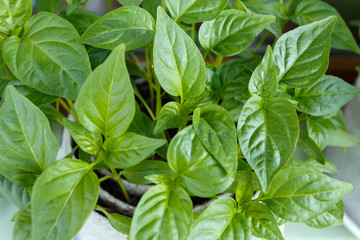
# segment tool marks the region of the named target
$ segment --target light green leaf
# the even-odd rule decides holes
[[[185,0],[181,1],[175,0],[165,0],[166,4],[175,22],[179,22],[182,21],[186,23],[195,23],[212,20],[212,19],[216,18],[225,7],[229,1],[225,0]]]
[[[318,161],[313,158],[309,158],[304,162],[312,166],[312,169],[320,172],[327,173],[335,175],[337,175],[337,170],[333,162],[326,158],[325,159],[325,164],[322,164],[318,162]]]
[[[129,126],[135,114],[135,100],[130,80],[125,63],[125,45],[122,44],[115,48],[105,62],[97,68],[91,73],[82,88],[77,99],[77,109],[80,123],[89,130],[93,132],[101,132],[106,138],[110,136],[119,137],[125,133]]]
[[[142,0],[118,0],[118,2],[119,2],[124,6],[139,6],[141,4]]]
[[[224,10],[215,20],[204,22],[201,26],[199,32],[199,40],[203,48],[208,51],[212,51],[216,54],[222,56],[231,56],[239,53],[248,48],[253,41],[260,32],[275,20],[274,16],[256,14],[243,12],[243,11],[233,9],[231,10]]]
[[[30,200],[30,195],[28,192],[22,185],[12,182],[6,178],[4,176],[0,175],[0,194],[2,195],[11,202],[18,208],[21,210],[23,210]]]
[[[44,12],[34,15],[25,25],[23,35],[21,39],[15,36],[8,38],[3,45],[3,57],[9,68],[16,78],[20,80],[30,87],[47,94],[63,97],[73,100],[75,100],[81,86],[86,79],[91,70],[89,60],[84,46],[75,43],[79,36],[75,28],[67,21],[53,14]]]
[[[272,240],[285,240],[281,233],[276,220],[273,214],[267,206],[259,202],[251,201],[242,206],[242,210],[245,214],[246,217],[251,218],[251,226],[252,234],[257,237]]]
[[[353,189],[352,185],[331,178],[319,172],[306,168],[287,166],[280,171],[275,177],[271,185],[268,193],[259,197],[259,201],[263,202],[274,212],[280,217],[286,220],[294,222],[306,222],[322,213],[338,202]]]
[[[31,240],[32,238],[32,230],[31,211],[31,206],[32,205],[28,204],[25,209],[21,211],[19,215],[17,216],[15,224],[13,229],[12,238],[14,240]]]
[[[303,0],[296,6],[293,20],[300,25],[304,25],[319,20],[323,19],[330,16],[337,16],[337,21],[335,25],[334,30],[331,37],[331,46],[335,48],[340,49],[349,50],[354,52],[360,54],[360,50],[351,32],[346,23],[336,9],[327,3],[322,1],[314,0]]]
[[[269,98],[275,96],[278,88],[277,73],[277,68],[274,62],[273,57],[272,50],[270,46],[269,46],[264,56],[262,61],[252,74],[249,84],[249,91],[252,96],[256,95],[260,96],[264,98]]]
[[[64,0],[36,0],[36,8],[39,12],[44,11],[55,13],[61,5],[63,1]]]
[[[93,13],[87,12],[75,12],[70,15],[68,15],[64,12],[59,12],[59,15],[73,24],[79,34],[83,34],[90,25],[100,18],[99,16]]]
[[[306,153],[311,157],[317,161],[322,164],[325,164],[325,158],[322,152],[313,140],[311,139],[306,131],[300,131],[300,133],[298,143],[298,147]]]
[[[329,114],[340,108],[360,93],[360,88],[355,87],[341,79],[337,77],[328,75],[325,75],[308,87],[296,90],[294,100],[298,102],[296,106],[299,111],[309,114],[313,116],[320,116]]]
[[[42,112],[27,99],[16,91],[13,86],[9,86],[6,91],[5,99],[0,110],[0,173],[11,181],[22,185],[27,188],[31,188],[39,174],[56,159],[58,148],[56,140],[50,128],[48,120]]]
[[[239,171],[238,172],[238,178],[236,179],[238,183],[237,186],[235,194],[236,198],[236,201],[241,205],[251,200],[254,194],[254,191],[252,183],[253,182],[251,169],[250,167],[246,167],[246,168]]]
[[[176,102],[169,102],[162,107],[159,114],[154,131],[154,134],[158,134],[160,133],[164,130],[174,128],[178,128],[185,125],[187,123],[188,119],[188,114],[184,113],[182,109],[182,105]]]
[[[214,240],[250,240],[250,224],[248,219],[241,214],[237,213],[237,205],[234,199],[227,198],[223,198],[217,200],[210,205],[197,219],[192,228],[190,233],[189,240],[201,239]]]
[[[343,222],[344,209],[343,202],[341,201],[336,204],[332,206],[320,215],[308,220],[306,223],[309,226],[315,228],[325,228],[332,227],[337,225],[341,225]]]
[[[155,73],[158,78],[159,82],[165,91],[174,96],[180,96],[182,100],[194,98],[200,95],[203,91],[205,87],[206,73],[205,63],[199,50],[193,40],[189,37],[185,31],[181,29],[178,25],[169,18],[163,9],[159,6],[157,16],[157,30],[155,35],[154,50],[154,67]]]
[[[241,112],[238,124],[238,133],[241,149],[249,164],[254,170],[260,181],[264,191],[267,192],[274,176],[290,157],[295,149],[299,133],[299,127],[298,120],[295,108],[288,100],[279,98],[271,98],[266,102],[260,96],[252,96],[243,108]]]
[[[7,35],[12,35],[17,36],[21,31],[25,22],[29,20],[31,16],[32,12],[32,0],[0,0],[0,32]]]
[[[161,139],[150,138],[133,133],[129,132],[119,137],[111,137],[106,140],[103,147],[107,153],[105,161],[108,165],[118,168],[128,168],[133,166],[144,160],[146,158],[153,154],[155,150],[165,144],[167,140]]]
[[[113,228],[118,231],[124,234],[128,235],[130,231],[131,224],[132,218],[115,213],[111,213],[113,214],[106,214],[109,221]]]
[[[57,161],[45,170],[37,180],[34,186],[32,195],[31,204],[32,231],[33,239],[52,239],[56,240],[71,239],[80,229],[95,207],[97,201],[99,190],[99,182],[95,173],[91,170],[90,165],[80,160],[67,159]]]
[[[306,87],[311,85],[324,75],[328,67],[331,40],[330,38],[332,30],[336,22],[336,18],[335,16],[303,26],[299,27],[282,35],[277,42],[274,48],[273,54],[275,62],[279,69],[278,79],[292,87]]]
[[[202,105],[194,111],[193,118],[193,128],[197,137],[205,148],[207,152],[209,152],[228,173],[229,177],[235,178],[238,161],[237,158],[238,153],[237,146],[237,137],[235,125],[230,114],[226,110],[219,106],[214,104]]]
[[[145,193],[138,204],[132,221],[129,239],[132,240],[142,239],[165,240],[171,239],[176,240],[186,240],[190,231],[192,219],[192,201],[184,189],[179,186],[158,185],[153,187]]]
[[[139,7],[133,6],[128,6],[126,7],[122,7],[111,11],[100,18],[91,25],[82,35],[79,40],[80,43],[85,43],[95,47],[103,48],[112,50],[120,44],[126,44],[126,50],[130,50],[146,46],[153,41],[155,29],[155,22],[152,16],[145,10]]]
[[[102,147],[103,141],[102,137],[100,133],[97,133],[91,132],[85,128],[80,124],[76,123],[64,118],[63,121],[66,128],[67,128],[75,142],[78,144],[81,149],[88,153],[93,155],[97,155],[101,149]]]
[[[355,146],[360,145],[360,141],[355,137],[345,131],[332,129],[329,132],[328,141],[329,142],[327,142],[329,146],[347,147],[351,147]]]
[[[148,184],[151,182],[145,178],[146,176],[155,175],[166,175],[170,176],[174,174],[167,163],[168,162],[149,160],[145,160],[147,161],[143,161],[136,165],[132,167],[125,169],[122,171],[122,175],[128,180],[133,183],[138,184]]]

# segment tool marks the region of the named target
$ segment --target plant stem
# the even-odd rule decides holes
[[[77,112],[72,101],[67,99],[66,98],[67,103],[68,103],[73,114],[76,121],[77,122],[79,123],[79,120]]]
[[[100,211],[107,216],[110,214],[104,209],[104,208],[99,205],[96,205],[95,208],[96,209]]]
[[[87,4],[88,0],[85,0],[81,9],[81,12],[84,12],[85,8]]]
[[[268,31],[266,31],[262,37],[258,42],[252,51],[254,53],[256,53],[259,48],[260,48],[267,38],[269,36],[270,32]]]
[[[61,106],[68,112],[70,112],[71,111],[69,107],[62,98],[59,98],[58,100]]]
[[[132,202],[124,185],[120,177],[121,174],[118,174],[115,169],[116,168],[110,167],[111,173],[112,171],[113,176],[117,181],[125,197],[127,202],[130,204]]]
[[[153,86],[154,86],[153,80],[153,76],[151,66],[151,60],[149,46],[146,46],[145,49],[146,67],[147,65],[146,79],[149,84]],[[155,89],[155,92],[157,88],[155,84],[155,88],[153,89],[153,88],[150,87],[149,89],[150,95],[151,104],[151,108],[154,109],[154,104],[155,100],[154,93],[154,89]]]
[[[207,50],[203,53],[203,59],[205,60],[208,55],[210,52],[211,51]]]
[[[99,179],[99,182],[102,182],[115,176],[111,175],[108,175],[106,176],[105,176]]]
[[[72,158],[74,153],[75,153],[75,152],[79,147],[77,144],[76,147],[64,158]]]
[[[239,0],[236,0],[236,9],[243,11],[245,10],[243,5],[242,4]]]
[[[217,56],[214,66],[217,68],[220,66],[223,60],[223,57],[221,56]]]
[[[107,0],[108,6],[110,11],[113,10],[113,5],[112,0]]]
[[[156,93],[156,118],[158,118],[160,111],[160,110],[162,106],[162,102],[161,87],[158,81],[155,76]]]
[[[196,27],[195,22],[193,25],[192,23],[191,33],[191,37],[193,41],[195,41]]]
[[[153,121],[157,120],[156,119],[154,115],[152,110],[151,109],[148,105],[147,103],[142,96],[138,95],[140,96],[137,96],[139,100],[140,100],[148,112]]]

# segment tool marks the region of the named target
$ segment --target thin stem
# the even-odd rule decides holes
[[[260,48],[267,38],[269,36],[270,32],[268,31],[266,31],[262,37],[258,42],[252,51],[254,53],[256,53],[259,48]]]
[[[72,101],[67,99],[66,98],[67,103],[68,103],[73,114],[76,121],[79,122],[79,120],[77,112]]]
[[[87,4],[88,0],[85,0],[81,9],[81,12],[84,12],[85,8]]]
[[[95,208],[96,209],[100,211],[108,217],[109,215],[109,214],[104,208],[99,205],[96,205]]]
[[[60,105],[59,107],[60,104],[58,100],[54,101],[56,102],[56,109],[59,113],[59,109]]]
[[[162,100],[161,87],[157,79],[155,77],[156,93],[156,118],[158,118],[160,111],[160,110],[162,106]]]
[[[108,175],[106,176],[105,176],[99,179],[99,182],[102,182],[113,177],[113,175]]]
[[[59,98],[58,100],[61,106],[68,112],[70,112],[71,111],[69,107],[62,98]]]
[[[148,112],[153,121],[157,120],[156,119],[151,109],[148,105],[147,103],[141,95],[137,95],[138,98],[142,103]]]
[[[75,152],[79,147],[77,144],[75,147],[65,158],[72,158]]]
[[[204,52],[203,55],[203,56],[204,61],[210,52],[209,50],[208,50]]]
[[[193,25],[192,23],[191,33],[191,37],[193,41],[195,41],[196,27],[195,22]]]
[[[124,185],[120,177],[120,174],[117,173],[115,169],[116,168],[110,167],[111,173],[112,171],[113,176],[117,181],[126,199],[128,203],[131,203],[132,202]]]
[[[223,57],[221,56],[217,56],[215,64],[214,64],[217,69],[221,64],[223,60]]]
[[[239,0],[236,0],[236,9],[244,11],[245,10],[243,5],[242,4]]]
[[[112,0],[107,0],[108,6],[110,11],[113,10],[113,5]]]
[[[151,66],[150,60],[151,62],[150,52],[148,51],[150,51],[148,46],[145,47],[146,67],[147,65],[146,79],[149,84],[154,85],[153,80],[153,75],[151,69],[152,71]],[[156,85],[155,88],[149,88],[150,96],[151,106],[153,110],[154,108],[154,104],[155,100],[154,95],[154,89],[155,89],[156,92]]]

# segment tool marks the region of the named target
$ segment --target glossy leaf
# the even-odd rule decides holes
[[[7,35],[12,35],[17,36],[21,31],[25,22],[29,20],[31,16],[32,12],[32,0],[0,0],[0,32]]]
[[[155,22],[152,16],[144,9],[134,6],[128,6],[126,7],[122,7],[111,11],[103,16],[92,24],[83,34],[79,40],[80,43],[85,43],[95,47],[103,48],[112,50],[120,44],[126,44],[126,50],[130,50],[146,46],[153,41],[155,29]]]
[[[316,170],[325,173],[334,174],[332,175],[337,175],[337,170],[333,162],[326,158],[325,159],[325,164],[322,164],[318,162],[318,161],[313,158],[310,158],[304,161],[313,167],[313,170]]]
[[[269,46],[260,65],[256,68],[251,77],[249,84],[249,91],[251,95],[255,95],[260,96],[264,98],[269,98],[275,96],[278,88],[277,73],[277,69],[273,59],[272,48]]]
[[[273,178],[278,171],[286,162],[294,152],[298,138],[299,130],[298,120],[295,108],[288,100],[279,98],[272,98],[265,102],[260,96],[252,96],[243,108],[241,112],[238,124],[238,133],[241,149],[249,164],[254,170],[260,181],[264,191],[267,192]]]
[[[305,222],[317,216],[338,202],[353,189],[352,185],[331,178],[321,173],[304,168],[288,166],[288,167],[282,169],[275,177],[268,193],[260,196],[259,200],[263,202],[274,212],[280,217],[286,220],[294,222]]]
[[[145,160],[147,161],[143,161],[136,165],[132,167],[125,169],[122,171],[122,175],[126,177],[126,179],[133,183],[138,184],[150,184],[150,181],[145,178],[146,176],[155,175],[170,175],[168,176],[174,175],[172,171],[167,163],[168,162],[149,160]]]
[[[211,21],[205,22],[201,25],[199,32],[199,40],[203,48],[208,51],[213,51],[216,55],[225,56],[230,56],[238,54],[249,47],[259,33],[262,32],[264,28],[268,26],[275,20],[274,16],[256,14],[243,12],[243,11],[233,9],[231,10],[225,10],[215,19]]]
[[[166,104],[160,109],[160,111],[159,116],[153,133],[158,134],[164,130],[174,128],[178,128],[183,126],[187,123],[188,119],[188,114],[184,113],[183,114],[182,107],[179,103],[175,102],[170,102]]]
[[[13,229],[12,238],[14,240],[31,240],[32,238],[32,230],[31,211],[31,206],[32,205],[28,204],[25,209],[21,211],[17,218]]]
[[[306,153],[317,161],[322,164],[325,164],[325,158],[322,152],[313,140],[311,139],[306,131],[300,131],[299,139],[298,143],[298,147]]]
[[[88,153],[93,155],[97,155],[101,149],[102,147],[103,141],[102,137],[100,133],[97,133],[91,132],[85,128],[81,125],[64,118],[63,121],[65,126],[70,133],[75,142],[78,144],[81,149]]]
[[[63,1],[64,0],[36,0],[36,8],[39,12],[44,11],[51,12],[55,13],[59,8],[61,5]]]
[[[307,88],[297,89],[295,93],[294,100],[298,102],[296,106],[299,111],[309,114],[313,116],[320,116],[325,115],[331,113],[340,108],[360,93],[360,89],[347,83],[341,79],[337,77],[328,75],[324,75],[323,77],[318,80],[313,84]]]
[[[229,1],[225,0],[186,0],[182,1],[172,0],[165,0],[170,13],[176,23],[182,21],[186,23],[194,23],[212,20],[212,19],[216,18],[225,7]]]
[[[241,214],[237,213],[237,205],[234,199],[226,198],[221,198],[212,203],[197,219],[192,227],[190,237],[189,235],[189,240],[199,239],[216,240],[246,240],[250,239],[250,224],[248,219]]]
[[[129,234],[131,225],[132,218],[115,213],[111,213],[113,214],[107,214],[107,217],[112,227],[116,230],[124,234]]]
[[[251,169],[252,168],[248,167],[239,171],[238,172],[237,185],[235,194],[236,198],[236,201],[241,205],[251,200],[253,196],[254,192],[254,190],[252,182],[253,182]]]
[[[0,110],[0,137],[1,141],[0,148],[0,173],[13,182],[20,184],[27,188],[31,188],[39,174],[48,166],[55,161],[58,150],[58,146],[55,138],[50,128],[48,120],[42,112],[27,99],[16,91],[13,86],[9,86],[6,91],[5,100]]]
[[[119,45],[110,55],[105,62],[93,71],[81,89],[81,90],[77,99],[77,109],[80,123],[89,130],[93,132],[99,132],[106,137],[112,136],[117,138],[126,132],[135,114],[135,100],[130,80],[125,63],[125,45]]]
[[[205,86],[206,76],[205,64],[200,52],[195,44],[185,31],[180,28],[177,24],[170,19],[162,8],[159,6],[157,14],[157,23],[156,21],[157,30],[155,35],[154,50],[154,67],[155,73],[161,85],[166,92],[173,96],[179,96],[183,99],[190,99],[199,96],[203,91]]]
[[[209,152],[205,148],[195,133],[192,126],[188,126],[174,137],[170,143],[167,155],[168,162],[171,169],[177,174],[184,185],[187,191],[194,195],[202,197],[211,197],[227,189],[234,180],[235,176],[230,177],[228,172],[232,172],[232,169],[225,169],[224,164],[217,159]],[[217,148],[221,146],[213,146]]]
[[[341,201],[336,204],[332,206],[328,209],[319,215],[307,221],[306,224],[311,227],[316,228],[323,228],[332,227],[337,225],[341,225],[343,223],[344,207],[342,201]]]
[[[1,175],[0,176],[0,194],[2,195],[11,202],[18,208],[21,210],[23,210],[30,200],[30,195],[28,192],[22,185],[12,182],[8,179]]]
[[[156,240],[165,239],[183,240],[187,239],[190,230],[192,219],[192,201],[184,189],[178,186],[157,185],[146,192],[141,199],[136,209],[132,222],[129,238],[130,240],[141,239],[152,239]]]
[[[117,0],[124,6],[139,6],[141,4],[142,0]]]
[[[25,25],[22,39],[15,36],[8,38],[3,45],[3,57],[9,68],[16,77],[27,85],[37,90],[47,94],[63,97],[73,100],[75,100],[81,86],[86,79],[91,70],[88,57],[84,46],[75,43],[79,37],[78,33],[72,25],[67,21],[53,14],[43,12],[35,15]]]
[[[165,144],[167,140],[160,139],[150,138],[133,133],[129,132],[119,137],[111,137],[106,140],[103,147],[107,153],[105,161],[108,165],[118,168],[128,168],[133,166],[144,160],[146,158],[153,154],[155,150]]]
[[[340,130],[336,130],[332,129],[329,133],[328,142],[327,142],[329,146],[347,147],[351,147],[355,146],[360,145],[360,141],[355,137],[345,131]]]
[[[331,46],[338,49],[349,50],[360,54],[360,50],[351,32],[346,23],[336,9],[326,2],[314,0],[303,0],[297,4],[294,14],[294,19],[299,25],[303,25],[319,20],[323,19],[330,16],[337,16],[337,21],[335,25],[333,33],[331,37]]]
[[[31,202],[31,207],[32,229],[33,239],[52,239],[56,240],[71,239],[80,229],[93,210],[97,201],[99,190],[99,182],[95,173],[90,170],[90,165],[80,160],[68,159],[62,159],[54,163],[43,172],[34,185]]]
[[[193,128],[197,137],[205,148],[221,165],[228,173],[231,178],[235,177],[238,162],[237,157],[238,153],[237,148],[237,140],[236,129],[231,117],[227,111],[218,105],[212,104],[204,105],[195,110],[193,116]]]
[[[336,18],[335,16],[303,26],[299,27],[282,35],[277,42],[274,48],[273,54],[276,65],[279,67],[278,79],[292,87],[306,87],[311,85],[323,76],[328,66],[331,40],[330,38],[332,30],[336,22]]]
[[[245,214],[246,217],[251,218],[251,226],[252,234],[257,237],[272,240],[278,239],[283,240],[284,238],[278,226],[275,218],[273,214],[267,206],[259,202],[254,202],[252,201],[242,206],[242,210]]]

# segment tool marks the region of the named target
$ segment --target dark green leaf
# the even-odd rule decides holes
[[[99,190],[99,182],[95,173],[91,171],[90,165],[80,160],[67,159],[57,161],[45,170],[37,180],[34,186],[32,195],[31,204],[32,231],[33,239],[52,239],[56,240],[71,239],[80,229],[93,210],[97,201]]]
[[[165,0],[167,6],[175,22],[178,22],[182,21],[186,23],[194,23],[212,20],[212,19],[216,18],[225,7],[228,1],[226,0],[185,0],[181,1],[175,0]]]
[[[80,35],[83,34],[90,25],[100,18],[99,16],[93,13],[87,12],[77,12],[73,13],[70,15],[68,15],[64,12],[60,12],[59,15],[73,24],[76,29]]]
[[[11,202],[18,208],[22,211],[25,207],[30,201],[30,195],[28,192],[22,185],[12,182],[6,178],[4,176],[0,175],[0,194],[2,195]]]
[[[328,66],[331,40],[330,38],[332,30],[336,22],[336,17],[333,16],[295,29],[286,33],[280,37],[275,46],[273,54],[275,62],[279,69],[278,79],[293,87],[306,87],[311,85],[316,81],[323,76]]]
[[[64,117],[63,121],[66,128],[67,128],[75,142],[77,143],[82,150],[93,155],[97,155],[101,149],[102,147],[103,141],[102,137],[100,133],[97,133],[91,132],[85,128],[80,124],[71,121],[65,118]]]
[[[223,11],[217,18],[211,21],[205,22],[201,25],[199,32],[199,40],[203,48],[208,51],[212,50],[215,54],[223,56],[230,56],[235,55],[248,48],[255,38],[261,31],[275,20],[274,16],[254,14],[233,9]]]
[[[19,215],[17,216],[15,224],[13,229],[13,233],[12,239],[15,240],[31,240],[32,238],[32,229],[31,210],[31,206],[32,205],[28,204],[25,209],[21,211]]]
[[[125,63],[125,45],[121,44],[113,51],[103,64],[94,70],[89,76],[82,88],[77,99],[77,109],[80,123],[89,130],[93,132],[100,132],[106,137],[112,136],[115,137],[119,137],[126,132],[135,114],[135,100],[130,80]]]
[[[188,240],[202,239],[213,240],[250,240],[250,225],[249,220],[242,215],[237,212],[237,205],[234,199],[227,198],[223,198],[215,201],[203,212],[201,214],[196,221],[193,226]]]
[[[122,7],[111,11],[103,16],[92,24],[83,34],[79,40],[79,42],[88,44],[95,47],[103,48],[112,50],[120,44],[126,44],[126,50],[130,50],[146,46],[153,40],[155,28],[155,22],[152,16],[144,9],[134,6],[128,6],[126,7]]]
[[[243,108],[241,112],[238,124],[238,133],[241,149],[249,164],[254,170],[260,181],[264,191],[267,192],[271,182],[274,176],[290,157],[295,149],[299,133],[299,127],[298,120],[295,108],[288,100],[279,98],[271,98],[266,102],[260,96],[252,96]]]
[[[57,119],[61,120],[64,116],[58,111],[50,104],[45,104],[47,105],[43,105],[39,106],[39,108],[45,115],[49,120],[52,119]]]
[[[141,199],[137,207],[132,221],[129,240],[142,239],[165,240],[169,239],[180,240],[186,240],[190,231],[192,219],[192,201],[184,189],[178,186],[157,185],[146,192]]]
[[[311,139],[306,131],[300,131],[299,139],[298,143],[298,147],[306,153],[311,157],[317,161],[322,164],[325,164],[325,158],[322,152],[313,140]]]
[[[188,114],[184,113],[183,114],[182,107],[179,103],[175,102],[169,102],[162,107],[159,114],[154,131],[154,134],[158,134],[164,130],[174,128],[178,128],[184,126],[188,121]]]
[[[32,12],[32,0],[0,0],[0,13],[1,11],[0,20],[0,32],[7,35],[12,35],[17,36],[21,31],[25,22],[29,20],[31,16]]]
[[[143,8],[146,10],[156,19],[157,13],[157,8],[160,6],[164,7],[164,1],[162,0],[144,0],[143,3]]]
[[[61,5],[63,1],[64,0],[36,0],[36,7],[39,12],[44,11],[51,12],[55,13]]]
[[[189,37],[185,31],[181,29],[178,25],[169,18],[163,9],[159,6],[158,10],[157,23],[156,22],[157,30],[155,35],[154,50],[154,67],[155,73],[158,78],[159,82],[165,91],[174,96],[180,96],[182,100],[194,98],[200,95],[203,91],[205,87],[206,75],[206,70],[204,61],[199,50],[193,40]]]
[[[124,6],[139,6],[141,4],[142,0],[118,0],[118,2],[119,2]]]
[[[298,102],[296,106],[299,111],[309,114],[313,116],[320,116],[329,114],[340,108],[360,93],[360,88],[355,87],[349,84],[343,80],[337,77],[328,75],[325,75],[308,87],[296,90],[294,100]]]
[[[86,45],[90,61],[91,67],[93,69],[97,68],[100,64],[104,62],[104,61],[110,53],[111,51],[106,49],[96,48],[89,45]]]
[[[58,148],[56,140],[50,128],[48,120],[42,112],[26,98],[17,92],[13,86],[9,86],[6,91],[5,100],[0,110],[0,137],[1,141],[0,148],[0,173],[13,182],[19,183],[27,188],[31,188],[39,174],[56,159]]]
[[[139,163],[149,156],[154,153],[155,150],[165,144],[167,140],[161,139],[149,138],[144,136],[129,132],[119,137],[111,137],[106,140],[103,147],[107,153],[105,161],[109,166],[113,166],[117,168],[128,168],[133,166]]]
[[[80,37],[71,23],[53,14],[44,12],[34,15],[25,25],[22,39],[15,36],[8,38],[3,45],[3,57],[9,68],[16,77],[27,85],[37,90],[48,94],[67,98],[73,100],[75,100],[81,86],[91,71],[89,60],[83,45],[76,44],[76,40]]]
[[[322,213],[320,215],[308,220],[306,223],[309,226],[315,228],[325,228],[332,227],[337,225],[341,225],[343,223],[344,207],[342,201],[341,201],[336,204],[332,206],[328,209]]]
[[[252,168],[248,167],[244,169],[237,172],[239,177],[237,180],[238,180],[238,184],[236,190],[236,201],[241,205],[251,200],[253,196],[254,192],[254,190],[252,184],[252,174],[251,169]]]

